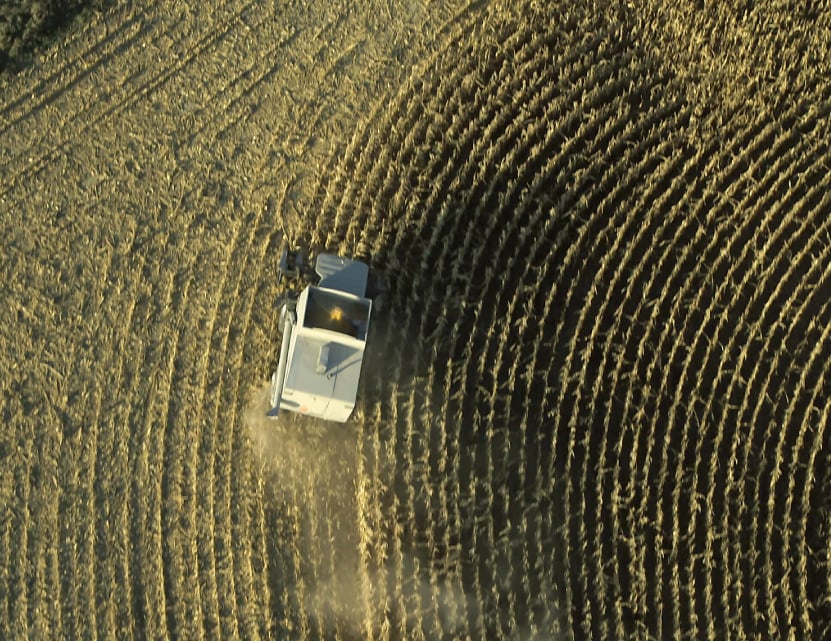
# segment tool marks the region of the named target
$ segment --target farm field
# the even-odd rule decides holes
[[[575,639],[831,639],[831,61],[831,10],[819,2],[797,9],[784,2],[436,2],[367,0],[271,4],[213,0],[190,7],[168,0],[119,5],[72,32],[19,74],[0,76],[0,639],[481,639],[513,641]],[[276,265],[283,242],[319,246],[369,261],[389,288],[373,322],[356,413],[345,426],[291,416],[265,420],[267,383],[278,352]]]

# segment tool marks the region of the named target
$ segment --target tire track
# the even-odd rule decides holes
[[[100,68],[113,52],[126,50],[134,43],[140,34],[140,29],[133,31],[134,27],[140,26],[140,16],[135,14],[122,21],[112,32],[108,29],[104,36],[75,57],[67,56],[59,62],[42,78],[32,74],[33,85],[11,92],[11,96],[17,93],[18,97],[11,99],[0,107],[0,116],[5,122],[0,128],[0,135],[3,135],[13,127],[19,126],[28,119],[38,115],[46,106],[54,103],[58,97],[67,92],[89,76],[95,69]],[[71,69],[79,67],[84,59],[99,52],[103,52],[96,62],[80,74],[50,91],[49,88],[55,86]],[[28,98],[39,95],[38,103],[24,107]],[[84,31],[77,31],[75,37],[81,39],[84,35]],[[151,9],[159,4],[157,0],[155,4],[146,8]]]

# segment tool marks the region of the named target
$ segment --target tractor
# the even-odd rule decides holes
[[[277,368],[272,375],[269,417],[277,418],[282,409],[330,421],[346,422],[355,406],[372,310],[372,301],[367,295],[369,269],[366,263],[329,253],[319,253],[312,264],[306,251],[283,248],[278,269],[279,278],[291,283],[279,305],[279,324],[282,340]]]

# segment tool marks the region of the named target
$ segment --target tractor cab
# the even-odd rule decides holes
[[[270,417],[277,417],[282,409],[328,420],[345,422],[354,410],[373,302],[366,296],[368,267],[364,262],[322,253],[315,261],[314,273],[320,278],[316,284],[308,284],[297,294],[289,294],[283,301],[280,311],[282,342],[278,366],[272,377]],[[290,256],[285,249],[280,262],[282,276],[296,280],[306,279],[307,274],[302,256]]]

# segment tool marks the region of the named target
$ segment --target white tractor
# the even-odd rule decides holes
[[[354,410],[373,302],[366,295],[369,273],[368,264],[327,253],[318,254],[311,271],[304,252],[283,249],[279,266],[279,277],[302,283],[311,281],[300,292],[289,290],[280,306],[280,322],[282,342],[277,368],[272,377],[269,416],[276,418],[282,409],[327,420],[345,422]]]

